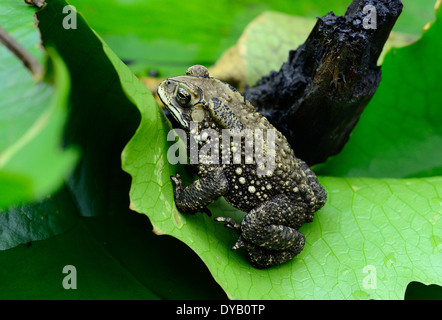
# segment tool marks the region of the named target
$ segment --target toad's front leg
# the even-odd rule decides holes
[[[175,177],[171,175],[171,178],[174,184],[174,193],[175,203],[180,212],[190,214],[194,214],[198,212],[204,212],[211,215],[206,206],[212,203],[225,194],[228,189],[228,181],[220,167],[215,167],[211,170],[207,170],[206,174],[199,179],[195,181],[187,187],[183,187],[180,175],[178,172]]]

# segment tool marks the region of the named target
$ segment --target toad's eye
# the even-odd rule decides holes
[[[191,100],[191,96],[189,92],[188,92],[183,88],[179,88],[177,93],[176,98],[177,102],[182,106],[186,106],[190,101]]]

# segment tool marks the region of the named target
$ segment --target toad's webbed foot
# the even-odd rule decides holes
[[[232,251],[240,248],[246,246],[246,244],[245,240],[241,235],[241,226],[233,219],[229,217],[217,217],[213,219],[217,222],[224,222],[226,227],[233,230],[239,234],[239,238],[236,243],[235,243],[231,249]]]
[[[241,233],[241,226],[233,219],[229,217],[217,217],[213,219],[217,222],[224,222],[226,227],[235,231],[240,235]]]

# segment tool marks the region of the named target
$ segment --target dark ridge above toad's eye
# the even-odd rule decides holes
[[[186,106],[190,101],[191,100],[191,96],[189,92],[188,92],[183,88],[179,87],[178,90],[176,97],[177,102],[182,106]]]

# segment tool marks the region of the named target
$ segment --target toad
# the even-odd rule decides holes
[[[314,173],[305,162],[297,158],[285,137],[234,88],[228,84],[209,76],[209,72],[204,66],[196,65],[189,68],[185,75],[168,78],[159,85],[158,94],[165,106],[180,125],[195,142],[196,151],[201,151],[204,146],[204,131],[208,130],[211,140],[221,147],[219,152],[212,151],[210,161],[199,161],[195,166],[199,179],[184,188],[179,172],[171,178],[174,185],[174,197],[177,208],[184,214],[193,214],[197,212],[208,212],[206,206],[223,197],[234,207],[247,213],[240,223],[228,217],[220,217],[214,218],[239,234],[239,238],[231,249],[245,248],[251,265],[256,268],[266,268],[278,265],[290,260],[302,251],[305,243],[305,236],[298,230],[302,225],[313,220],[313,214],[324,205],[327,197],[326,192]],[[262,152],[248,152],[259,144]],[[264,158],[271,159],[273,163],[263,163]],[[260,144],[256,138],[258,132],[262,138]]]

